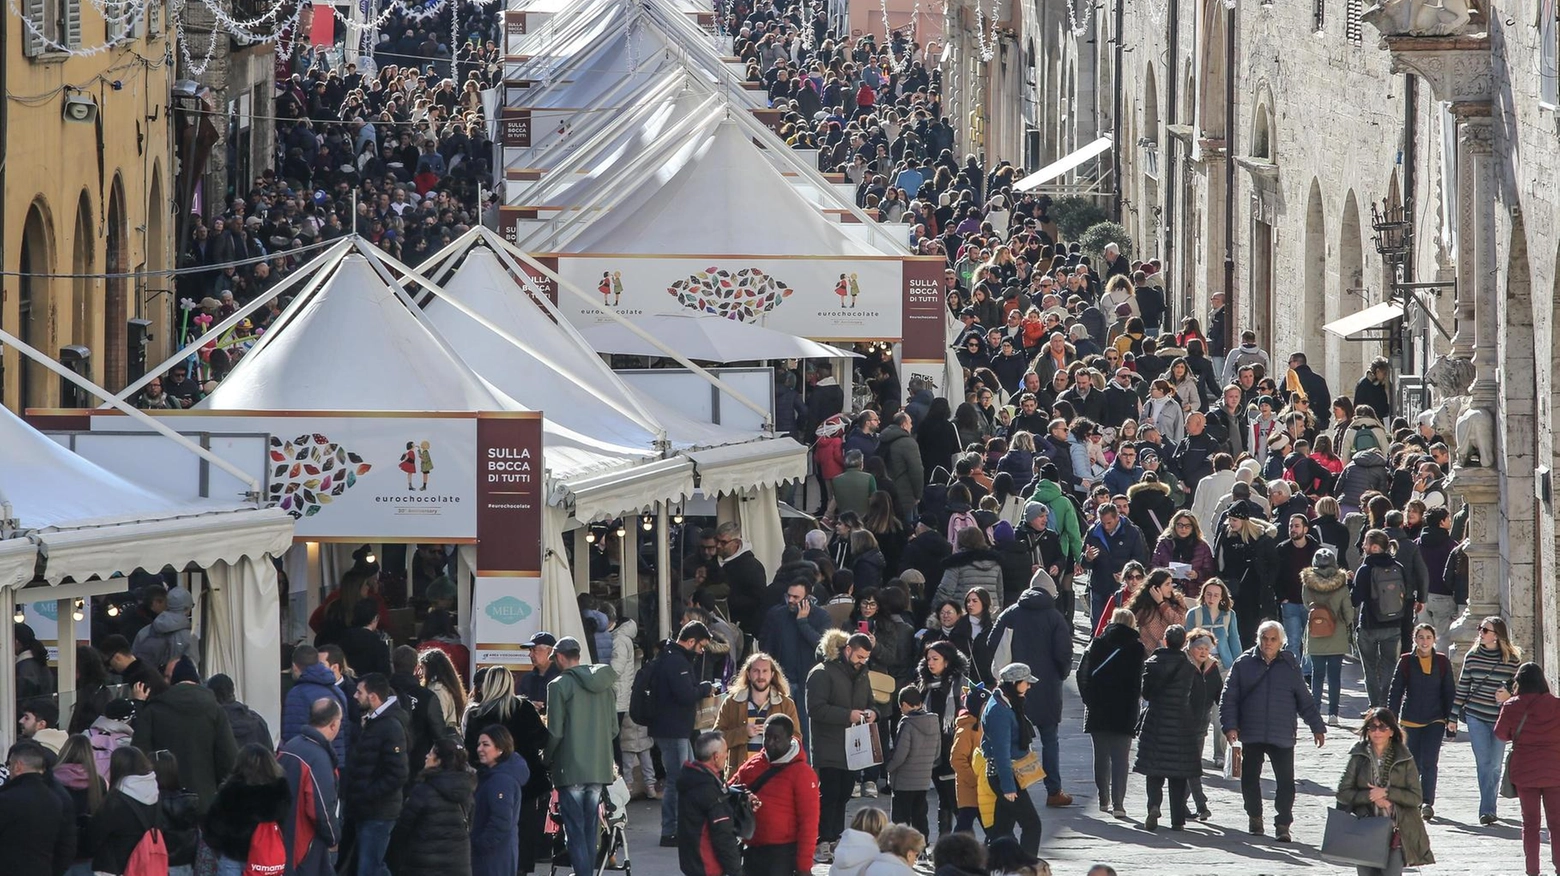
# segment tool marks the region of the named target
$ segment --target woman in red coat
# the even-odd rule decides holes
[[[807,762],[793,723],[788,716],[776,713],[765,720],[763,750],[746,761],[736,772],[733,782],[753,790],[761,804],[756,810],[754,836],[746,843],[742,870],[748,876],[782,876],[811,872],[818,835],[820,793],[817,775]]]
[[[1514,694],[1503,703],[1493,732],[1498,739],[1513,742],[1509,768],[1518,795],[1522,816],[1522,839],[1527,873],[1536,876],[1540,871],[1541,814],[1547,813],[1551,844],[1551,859],[1560,868],[1560,854],[1556,854],[1554,843],[1560,829],[1560,700],[1554,696],[1540,666],[1529,661],[1518,667],[1513,682]]]
[[[829,485],[832,480],[844,472],[843,439],[850,422],[842,415],[833,415],[816,429],[817,439],[812,450],[817,475],[823,494],[819,509],[827,508],[831,498]]]

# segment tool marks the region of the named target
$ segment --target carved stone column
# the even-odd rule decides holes
[[[1488,105],[1458,108],[1459,173],[1458,208],[1461,219],[1459,235],[1459,281],[1457,294],[1458,338],[1466,334],[1465,319],[1473,325],[1473,356],[1476,372],[1471,391],[1474,406],[1493,411],[1498,396],[1497,363],[1497,334],[1498,326],[1495,236],[1495,166],[1493,152],[1493,135]]]
[[[1484,616],[1503,615],[1500,596],[1500,585],[1503,574],[1503,563],[1500,555],[1498,525],[1499,521],[1500,477],[1498,470],[1492,467],[1473,468],[1458,467],[1450,484],[1469,506],[1469,516],[1466,534],[1468,545],[1466,552],[1469,564],[1469,600],[1467,612],[1452,625],[1450,635],[1454,643],[1454,661],[1460,667],[1463,658],[1477,641],[1477,627]]]

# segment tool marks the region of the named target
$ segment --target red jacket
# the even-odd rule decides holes
[[[1510,769],[1514,785],[1519,788],[1560,788],[1560,699],[1549,693],[1526,693],[1508,699],[1501,709],[1494,731],[1497,738],[1509,742],[1515,734],[1517,739],[1511,755]]]
[[[807,762],[805,752],[797,743],[795,756],[784,764],[756,793],[761,804],[757,810],[754,835],[747,845],[758,846],[796,843],[796,870],[800,873],[810,873],[817,839],[820,802],[819,782],[815,772]],[[747,760],[736,772],[733,782],[749,787],[771,767],[767,752],[761,751]]]
[[[819,437],[815,443],[814,454],[819,476],[825,483],[844,472],[843,449],[843,435],[827,437]]]

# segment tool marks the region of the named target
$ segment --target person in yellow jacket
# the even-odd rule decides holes
[[[979,716],[988,695],[982,686],[977,685],[968,689],[964,709],[956,716],[954,736],[949,759],[954,771],[957,809],[955,831],[971,832],[978,816],[983,828],[994,822],[995,794],[983,779],[985,775],[984,758],[980,750],[982,735]]]

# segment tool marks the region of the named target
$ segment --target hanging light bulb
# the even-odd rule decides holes
[[[84,620],[84,600],[81,598],[77,598],[74,603],[72,615],[73,620],[78,622]]]
[[[585,539],[588,544],[594,544],[596,541],[596,534],[594,530],[588,528],[586,534]]]
[[[626,527],[623,521],[620,519],[617,523],[616,534],[619,538],[626,536]]]
[[[652,530],[653,526],[652,518],[646,514],[641,520],[641,526],[643,530],[647,532]]]
[[[115,618],[119,616],[120,612],[119,606],[115,603],[110,603],[106,611],[107,615],[111,618]]]
[[[377,562],[377,557],[373,552],[369,552],[369,553],[365,555],[364,559],[367,564],[373,564]]]
[[[22,606],[18,605],[15,610],[13,617],[14,622],[19,624],[24,623],[26,619],[25,610]]]
[[[680,512],[672,516],[672,522],[677,525],[682,525],[684,521],[684,515]]]

